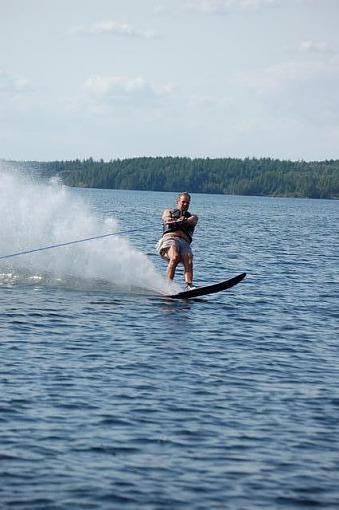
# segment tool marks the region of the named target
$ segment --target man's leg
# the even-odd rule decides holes
[[[173,280],[175,275],[175,271],[177,266],[181,260],[181,258],[179,250],[175,245],[172,245],[168,250],[166,256],[169,260],[166,273],[168,279]]]
[[[186,283],[188,284],[192,284],[193,280],[193,255],[189,253],[185,253],[182,257],[182,261],[184,266],[184,278]]]

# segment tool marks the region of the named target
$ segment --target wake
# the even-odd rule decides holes
[[[110,217],[100,220],[91,210],[88,204],[72,193],[56,179],[46,183],[34,182],[30,176],[20,174],[12,170],[8,171],[0,166],[1,185],[0,190],[0,257],[21,252],[30,252],[14,257],[0,260],[0,282],[9,283],[53,284],[76,288],[83,287],[97,289],[113,289],[118,287],[126,290],[138,288],[153,291],[166,292],[166,282],[145,254],[132,247],[126,238],[119,234],[119,224],[115,218]],[[35,251],[41,247],[47,246],[69,244],[47,250]],[[102,237],[75,244],[71,241],[91,238]],[[114,235],[106,237],[108,233]]]

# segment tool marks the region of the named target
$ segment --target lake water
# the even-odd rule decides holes
[[[193,246],[195,257],[195,284],[202,285],[247,272],[247,279],[231,290],[194,301],[170,301],[155,292],[163,289],[165,265],[153,248],[160,234],[162,208],[174,206],[175,193],[65,189],[57,183],[37,185],[8,174],[2,175],[0,256],[22,251],[121,230],[126,234],[7,259],[0,260],[1,391],[0,396],[0,507],[5,509],[42,510],[99,509],[256,509],[339,508],[339,433],[338,242],[339,205],[336,201],[204,195],[192,195],[191,210],[200,216]],[[182,269],[175,278],[178,285],[182,282]]]

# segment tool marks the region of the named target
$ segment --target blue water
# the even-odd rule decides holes
[[[51,198],[43,204],[13,201],[9,222],[18,242],[14,247],[9,234],[1,242],[1,253],[36,247],[38,230],[45,230],[41,243],[46,245],[51,231],[42,221],[52,217],[65,241],[96,233],[85,229],[77,237],[70,227],[88,222],[91,228],[106,220],[119,221],[119,228],[132,230],[127,239],[93,241],[82,248],[58,248],[51,254],[37,254],[1,262],[0,298],[1,302],[0,485],[0,507],[6,509],[40,510],[99,509],[250,509],[339,508],[339,433],[338,241],[339,205],[336,201],[202,195],[193,195],[191,208],[200,218],[194,241],[196,285],[217,281],[247,271],[247,279],[231,290],[195,301],[169,301],[152,291],[153,283],[160,281],[166,268],[153,249],[161,229],[160,216],[163,208],[174,205],[174,193],[72,189],[62,191],[49,189],[49,197],[56,195],[58,207],[50,211]],[[77,216],[70,211],[74,200],[87,204]],[[182,270],[175,279],[181,284]],[[35,206],[45,209],[35,214]]]

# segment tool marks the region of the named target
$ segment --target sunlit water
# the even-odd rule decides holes
[[[339,203],[333,201],[202,195],[193,195],[191,208],[200,218],[194,241],[196,285],[218,281],[246,270],[247,279],[231,290],[194,301],[170,301],[157,293],[163,292],[165,266],[153,250],[161,229],[160,216],[163,208],[174,205],[175,193],[64,189],[59,184],[33,185],[14,176],[2,175],[1,208],[1,255],[126,229],[128,234],[0,261],[1,339],[0,450],[0,508],[32,510],[107,509],[228,509],[339,508],[339,389],[338,286],[338,245]],[[183,278],[180,269],[176,279],[178,286]]]

